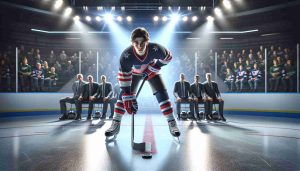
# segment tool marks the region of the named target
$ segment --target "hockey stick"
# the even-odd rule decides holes
[[[151,143],[147,142],[137,143],[134,142],[134,115],[137,113],[133,113],[132,116],[131,132],[131,144],[133,149],[139,151],[145,152],[146,150],[149,151],[151,150]],[[137,98],[146,80],[145,78],[144,78],[137,92],[136,97]]]

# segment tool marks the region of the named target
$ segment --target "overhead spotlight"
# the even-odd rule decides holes
[[[113,11],[115,11],[115,6],[112,6],[111,9]]]
[[[159,11],[162,11],[162,8],[164,7],[160,6],[158,8]]]
[[[97,9],[98,11],[102,11],[103,10],[103,6],[98,6]]]
[[[121,16],[118,16],[117,19],[117,21],[121,22],[123,19]]]
[[[126,19],[129,23],[130,22],[132,21],[132,17],[131,16],[127,16]]]
[[[193,22],[195,22],[199,19],[198,18],[197,16],[193,16],[192,19]]]
[[[54,4],[54,9],[56,10],[62,7],[63,4],[63,0],[56,0]]]
[[[100,16],[96,16],[95,19],[96,21],[100,22],[101,21],[101,17]]]
[[[231,2],[228,0],[223,0],[223,6],[224,4],[225,8],[230,9],[231,7]]]
[[[69,7],[65,9],[64,13],[64,17],[69,17],[72,12],[72,8],[70,7]]]
[[[171,6],[168,6],[168,10],[171,11],[172,10]]]
[[[156,23],[159,19],[159,17],[158,16],[154,16],[153,19]]]
[[[181,7],[179,5],[178,7],[178,11],[180,11]]]
[[[185,16],[181,19],[185,22],[188,21],[188,17],[186,16]]]
[[[208,17],[206,18],[208,22],[213,22],[214,21],[214,17],[210,16],[206,16]]]
[[[191,11],[192,9],[191,5],[190,7],[189,5],[187,8],[188,11]]]
[[[86,21],[90,22],[91,21],[91,17],[89,16],[87,16],[85,17]]]
[[[105,21],[112,21],[113,19],[113,15],[110,13],[106,13],[104,16]]]
[[[172,21],[173,21],[177,22],[180,18],[179,14],[177,13],[173,13],[171,17]]]
[[[77,15],[73,17],[74,22],[75,21],[79,21],[80,19],[81,18]]]
[[[124,11],[125,11],[125,6],[121,6],[121,10]]]
[[[164,22],[168,20],[169,19],[165,16],[163,16],[162,18],[162,22],[163,20]]]
[[[216,7],[214,10],[214,11],[217,16],[221,16],[222,14],[222,12],[220,8]]]
[[[83,9],[84,11],[88,11],[88,6],[83,6]]]

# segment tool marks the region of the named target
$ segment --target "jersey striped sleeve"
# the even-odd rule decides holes
[[[128,56],[123,53],[122,54],[120,58],[120,65],[118,75],[118,81],[121,89],[125,91],[126,93],[130,93],[131,86],[132,80],[132,64],[128,57]]]
[[[165,65],[166,65],[172,60],[172,56],[170,52],[171,51],[169,51],[165,48],[163,46],[157,45],[158,47],[157,54],[158,52],[157,59],[154,60],[155,64],[154,66],[158,67],[159,68],[160,68]]]

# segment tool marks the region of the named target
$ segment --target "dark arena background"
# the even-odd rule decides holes
[[[0,142],[0,170],[83,170],[87,171],[98,170],[159,170],[163,171],[212,170],[286,170],[291,171],[300,170],[300,103],[299,84],[300,0],[141,0],[0,0]],[[112,84],[111,98],[118,96],[120,57],[125,48],[131,46],[131,32],[138,27],[144,27],[149,33],[151,42],[160,44],[171,52],[172,60],[165,66],[161,67],[160,74],[167,90],[174,111],[173,114],[181,134],[178,140],[170,134],[168,123],[164,116],[147,80],[137,99],[139,106],[133,126],[131,121],[132,115],[125,114],[122,120],[119,134],[116,139],[107,141],[105,133],[112,123],[110,104],[104,117],[103,103],[93,104],[92,119],[88,118],[88,102],[83,104],[81,119],[74,120],[78,114],[75,101],[66,105],[66,118],[61,118],[60,100],[68,96],[73,97],[73,84],[77,79],[77,74],[82,73],[84,81],[88,81],[87,76],[92,75],[97,85],[102,83],[101,75],[106,75],[106,80]],[[203,103],[199,105],[199,114],[189,107],[194,99],[191,88],[185,90],[189,93],[187,103],[182,103],[180,111],[176,109],[175,82],[179,82],[181,72],[185,77],[185,81],[193,84],[195,75],[200,75],[200,83],[206,84],[206,74],[210,73],[220,92],[220,98],[224,100],[224,120],[217,104],[213,104],[209,115],[204,109]],[[134,142],[152,143],[144,150],[137,150],[132,147],[132,125],[135,131]],[[208,94],[203,89],[203,97]],[[255,77],[256,81],[250,81]],[[28,64],[24,65],[26,59]]]

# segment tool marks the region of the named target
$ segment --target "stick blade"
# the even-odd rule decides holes
[[[145,152],[146,148],[146,143],[144,142],[142,143],[133,143],[133,144],[132,148],[137,151]]]

